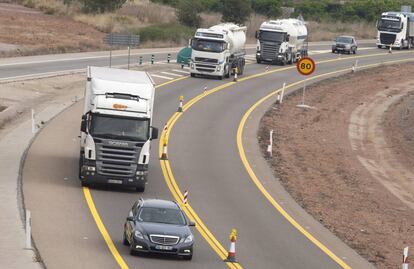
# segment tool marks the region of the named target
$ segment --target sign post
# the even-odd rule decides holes
[[[112,65],[112,46],[116,45],[121,46],[127,46],[128,48],[128,68],[129,70],[130,60],[130,48],[133,47],[138,47],[140,43],[140,39],[139,35],[128,34],[110,33],[112,34],[107,34],[104,38],[104,42],[109,45],[110,45],[110,52],[109,67],[113,66]]]
[[[316,65],[313,59],[309,57],[304,57],[298,61],[296,66],[299,73],[305,76],[309,76],[310,75],[315,71]],[[305,104],[305,98],[306,84],[307,78],[305,78],[304,81],[302,96],[302,100],[301,104],[297,105],[298,107],[305,108],[310,108],[310,106],[306,105]]]

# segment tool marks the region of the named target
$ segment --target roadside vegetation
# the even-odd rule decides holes
[[[231,21],[241,24],[245,24],[248,28],[248,43],[255,42],[254,34],[264,20],[271,18],[281,18],[302,16],[308,22],[310,41],[321,40],[331,40],[339,34],[346,34],[355,35],[358,39],[375,38],[376,32],[375,23],[381,12],[388,10],[399,10],[401,4],[410,4],[414,6],[414,0],[350,0],[346,1],[332,0],[173,0],[30,0],[6,0],[6,2],[15,3],[39,10],[48,15],[53,15],[87,25],[102,33],[99,40],[92,42],[83,40],[68,46],[61,44],[50,52],[60,52],[93,50],[106,48],[101,39],[106,33],[116,32],[140,34],[142,43],[141,47],[148,47],[185,46],[197,27],[208,27],[222,21]],[[68,31],[83,32],[82,29],[69,29]],[[14,44],[10,42],[1,38],[0,42]],[[31,53],[26,50],[24,54]],[[21,55],[25,50],[20,50]]]

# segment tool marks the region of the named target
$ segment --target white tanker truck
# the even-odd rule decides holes
[[[232,23],[223,23],[211,27],[207,29],[198,28],[193,39],[191,39],[191,46],[192,50],[190,64],[190,73],[193,78],[198,74],[201,75],[216,76],[220,79],[229,76],[236,67],[239,75],[243,74],[245,63],[245,52],[244,48],[246,40],[246,32],[247,28],[243,26],[239,26]]]
[[[297,61],[301,57],[307,55],[307,29],[305,24],[302,20],[294,19],[283,19],[279,20],[272,20],[261,23],[260,30],[256,32],[257,44],[257,48],[256,57],[257,63],[265,62],[278,63],[284,65],[287,63],[291,64]]]

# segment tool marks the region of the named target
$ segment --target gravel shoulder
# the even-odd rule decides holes
[[[283,104],[269,110],[262,119],[258,135],[264,155],[266,151],[269,129],[275,130],[274,141],[273,158],[268,160],[284,187],[304,209],[362,256],[379,268],[397,268],[401,266],[402,249],[407,245],[413,247],[414,237],[414,198],[413,165],[414,144],[413,140],[414,106],[414,82],[411,71],[414,67],[413,63],[381,67],[322,81],[307,88],[306,103],[316,108],[304,110],[295,106],[301,101],[301,91],[286,98]]]

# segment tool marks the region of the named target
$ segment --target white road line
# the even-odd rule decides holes
[[[155,74],[151,74],[150,73],[151,77],[155,77],[169,80],[173,80],[174,78],[169,77],[165,76],[163,76]]]
[[[178,77],[182,77],[182,75],[180,74],[176,74],[168,72],[161,72],[162,74]]]
[[[255,59],[255,56],[253,55],[246,55],[245,58],[247,59],[251,59],[251,60]]]
[[[189,72],[187,71],[176,69],[172,69],[172,71],[185,74],[189,74]]]

